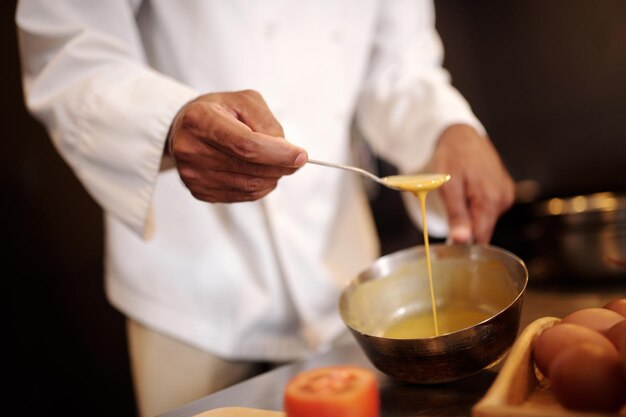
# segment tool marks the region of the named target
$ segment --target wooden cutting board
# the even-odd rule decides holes
[[[226,407],[207,411],[193,416],[194,417],[286,417],[284,412],[265,410],[241,407]]]

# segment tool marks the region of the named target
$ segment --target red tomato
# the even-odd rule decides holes
[[[374,373],[368,369],[347,365],[319,368],[305,371],[297,375],[287,383],[284,394],[284,409],[288,417],[379,417],[379,393]]]

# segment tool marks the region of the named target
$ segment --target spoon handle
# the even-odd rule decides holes
[[[382,179],[372,173],[360,168],[352,166],[332,163],[312,159],[308,159],[308,163],[329,167],[341,169],[355,172],[365,176],[374,181],[381,184],[386,185]]]

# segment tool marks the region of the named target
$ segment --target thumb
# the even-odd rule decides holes
[[[448,184],[444,185],[441,189],[443,201],[447,211],[449,224],[449,240],[453,243],[471,243],[473,239],[471,216],[466,200],[462,182],[451,180]]]

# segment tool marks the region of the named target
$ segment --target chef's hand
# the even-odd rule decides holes
[[[185,105],[179,112],[173,121],[168,139],[167,151],[174,160],[181,179],[196,199],[213,203],[220,202],[226,203],[259,200],[275,188],[280,177],[292,174],[308,160],[306,151],[287,142],[282,128],[269,109],[261,95],[257,91],[247,90],[238,92],[214,93],[201,96]]]
[[[514,184],[492,143],[486,138],[480,135],[472,128],[466,125],[453,125],[445,130],[439,139],[434,154],[435,170],[451,174],[451,180],[441,188],[442,197],[449,217],[450,235],[451,240],[456,243],[465,243],[473,241],[480,243],[489,243],[495,226],[500,215],[512,206],[514,198]]]

